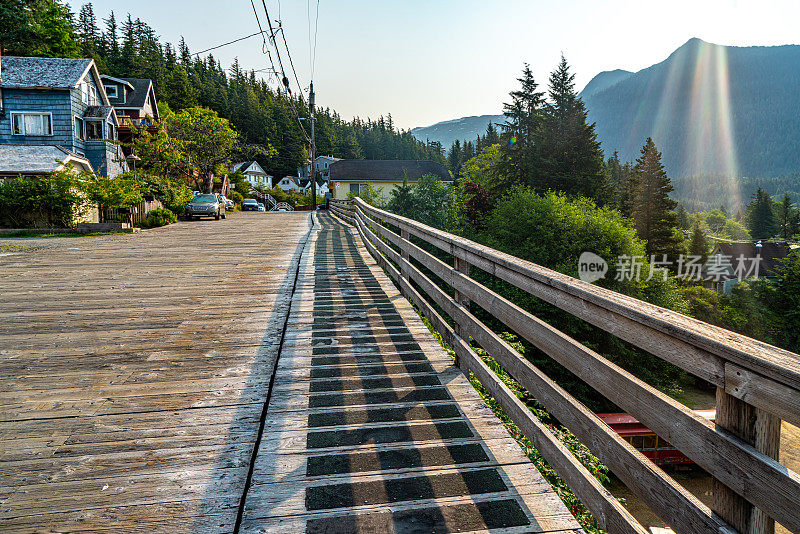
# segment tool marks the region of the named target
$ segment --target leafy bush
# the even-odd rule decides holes
[[[376,207],[381,208],[385,207],[387,203],[387,198],[382,193],[382,189],[370,183],[365,183],[361,185],[359,194],[352,193],[348,193],[348,198],[351,199],[355,197],[359,197],[369,204]]]
[[[173,223],[177,222],[177,217],[171,210],[164,208],[156,208],[148,213],[148,216],[142,224],[142,228],[152,228],[164,226]]]
[[[244,198],[243,195],[239,192],[235,190],[232,190],[230,194],[230,200],[232,200],[235,204],[240,205]]]
[[[594,252],[609,264],[608,274],[596,284],[655,304],[683,312],[686,308],[674,278],[656,272],[649,281],[649,266],[644,262],[639,280],[615,280],[618,257],[645,256],[644,246],[623,216],[616,210],[598,207],[587,198],[570,199],[563,194],[551,193],[540,195],[525,187],[517,187],[501,199],[489,216],[481,241],[491,247],[571,276],[578,275],[578,259],[583,252]],[[477,270],[473,277],[580,342],[651,384],[668,391],[676,388],[681,371],[668,363],[628,344],[612,335],[509,284]],[[528,358],[570,392],[595,410],[611,411],[616,407],[545,354],[530,347]],[[488,324],[497,323],[484,310],[474,310]]]
[[[417,182],[410,186],[404,181],[403,185],[392,190],[390,194],[391,198],[387,204],[385,198],[369,193],[366,197],[362,187],[361,197],[370,204],[380,206],[381,201],[387,205],[387,209],[403,216],[408,217],[430,226],[441,229],[451,229],[454,202],[455,198],[452,186],[441,181],[437,176],[426,174],[420,178]]]
[[[143,201],[143,192],[146,190],[143,184],[135,180],[121,177],[113,178],[104,177],[95,174],[87,177],[83,184],[83,188],[89,200],[98,204],[102,214],[105,210],[114,209],[127,208]]]
[[[0,180],[0,226],[16,228],[35,227],[70,227],[87,206],[86,199],[81,193],[81,182],[79,176],[66,171],[58,171],[44,177],[21,176]]]
[[[193,197],[193,191],[183,182],[164,177],[140,174],[136,178],[143,186],[144,190],[151,194],[162,203],[162,205],[174,213],[182,213],[186,205]]]

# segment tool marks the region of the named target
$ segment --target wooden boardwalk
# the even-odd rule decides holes
[[[577,531],[578,525],[427,331],[406,300],[402,298],[347,229],[324,214],[311,231],[308,213],[236,214],[227,220],[186,223],[127,236],[13,242],[33,249],[8,255],[0,244],[0,532],[385,532],[478,531],[493,528],[509,532]]]
[[[491,530],[495,532],[560,532],[580,529],[565,507],[430,333],[408,303],[368,255],[359,238],[329,215],[321,215],[303,255],[284,345],[282,349],[263,436],[245,503],[241,532],[467,532]]]

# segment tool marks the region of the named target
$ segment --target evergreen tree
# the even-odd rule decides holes
[[[189,81],[188,75],[183,65],[176,65],[172,71],[167,82],[167,90],[171,96],[170,101],[171,105],[176,111],[187,108],[192,107],[196,102],[194,90]]]
[[[701,263],[705,265],[709,250],[709,246],[704,223],[700,213],[695,213],[692,220],[691,234],[689,248],[689,254],[701,257]]]
[[[118,28],[115,15],[113,11],[111,11],[108,18],[104,19],[105,31],[101,37],[101,52],[104,56],[105,61],[109,68],[113,70],[117,68],[120,56],[120,52],[118,34]]]
[[[676,213],[677,218],[678,222],[679,228],[683,230],[688,230],[690,227],[690,222],[689,217],[682,203],[679,203]]]
[[[0,47],[5,55],[77,58],[81,55],[81,48],[77,41],[71,13],[68,5],[59,0],[3,0],[0,4]]]
[[[795,210],[792,203],[791,196],[785,192],[783,198],[779,206],[779,218],[780,232],[782,237],[787,240],[791,238],[794,233],[794,218]]]
[[[599,204],[606,204],[611,200],[612,192],[604,166],[604,159],[597,136],[594,123],[589,124],[585,105],[575,89],[574,77],[564,56],[549,80],[549,102],[545,107],[541,131],[538,139],[540,164],[536,186],[540,190],[550,189],[562,191],[570,195],[592,198]]]
[[[486,147],[499,143],[500,140],[498,132],[494,125],[490,122],[487,126],[486,132],[483,139],[483,146]]]
[[[753,239],[767,239],[774,236],[778,231],[778,227],[773,210],[773,201],[767,192],[759,188],[753,197],[753,201],[748,206],[748,217],[747,215],[748,228]]]
[[[402,185],[391,190],[387,207],[388,210],[399,215],[407,217],[413,214],[414,203],[412,187],[408,183],[407,175],[404,175],[404,179]]]
[[[503,174],[510,183],[526,184],[533,187],[541,186],[537,183],[538,167],[537,147],[535,143],[535,136],[541,124],[544,92],[537,91],[538,86],[527,62],[523,70],[522,77],[517,79],[521,88],[510,93],[511,102],[504,104],[504,113],[506,120],[501,126],[503,130],[504,148]]]
[[[458,177],[464,160],[460,141],[456,140],[451,147],[450,151],[449,151],[447,160],[448,162],[448,167],[455,177]]]
[[[657,255],[659,260],[663,253],[672,258],[679,255],[683,238],[677,228],[678,222],[676,214],[673,210],[677,207],[677,203],[668,196],[674,190],[661,162],[661,154],[657,149],[652,139],[648,137],[634,168],[637,177],[638,185],[633,211],[633,219],[638,234],[646,243],[646,251],[648,255]]]
[[[88,3],[82,5],[78,17],[78,21],[76,25],[76,32],[84,54],[89,57],[94,57],[97,53],[97,45],[100,39],[100,34],[97,23],[92,4]]]

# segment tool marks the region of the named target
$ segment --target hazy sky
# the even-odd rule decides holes
[[[800,3],[795,0],[674,0],[657,2],[626,0],[525,1],[521,0],[320,0],[316,63],[314,79],[318,105],[333,107],[346,118],[391,114],[399,127],[408,128],[463,116],[499,113],[525,61],[530,63],[537,81],[545,87],[548,75],[563,52],[575,71],[578,88],[582,88],[597,72],[619,68],[635,71],[665,59],[669,53],[693,36],[718,44],[737,45],[797,44]],[[93,3],[98,18],[104,18],[113,9],[120,20],[128,11],[152,25],[163,41],[177,42],[182,35],[193,52],[258,31],[250,0],[98,0]],[[306,88],[310,77],[308,5],[311,9],[311,28],[313,33],[315,0],[282,0],[280,14],[299,79]],[[262,69],[267,65],[258,36],[213,52],[227,66],[236,56],[245,69]],[[272,19],[278,18],[278,0],[266,0]],[[83,1],[69,0],[76,13]]]

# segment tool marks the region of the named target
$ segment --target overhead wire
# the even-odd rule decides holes
[[[269,28],[269,39],[273,46],[276,52],[282,76],[282,82],[286,89],[290,107],[296,119],[302,133],[306,140],[310,143],[311,139],[304,126],[295,107],[295,103],[291,93],[290,84],[283,65],[279,48],[275,37],[275,33],[265,0],[261,0]],[[300,85],[295,71],[295,78],[301,91],[303,86]],[[283,39],[287,50],[287,56],[289,53],[288,47],[284,35]],[[282,36],[283,34],[282,28],[279,26]],[[289,59],[291,65],[291,56]],[[292,64],[293,72],[294,68]],[[258,19],[257,13],[256,18]],[[281,23],[279,19],[279,24]]]
[[[315,70],[316,54],[319,17],[319,8],[320,0],[317,0],[316,5],[316,11],[314,29],[313,47],[311,43],[311,31],[310,8],[310,0],[307,0],[307,11],[309,35],[309,51],[310,67],[311,79],[313,83]]]
[[[232,44],[245,40],[264,33],[263,30],[255,33],[218,45],[198,52],[192,53],[192,55],[198,55]]]

